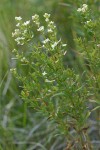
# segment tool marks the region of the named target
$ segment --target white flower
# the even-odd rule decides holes
[[[26,34],[28,30],[26,28],[23,33],[24,36]]]
[[[12,32],[12,36],[13,38],[16,34]]]
[[[50,46],[54,49],[57,45],[57,42],[53,42],[55,43]]]
[[[41,74],[44,76],[47,74],[45,71]]]
[[[50,46],[54,49],[58,44],[61,40],[62,39],[58,40],[60,41],[54,42],[55,43]]]
[[[52,33],[53,31],[51,28],[47,30],[49,32],[47,33]]]
[[[18,37],[14,40],[16,41],[18,45],[23,45],[25,43],[21,42],[26,38],[22,37]]]
[[[80,12],[83,10],[80,8],[78,8],[77,11]]]
[[[50,16],[50,14],[46,13],[43,15],[45,18],[49,18]]]
[[[87,4],[83,4],[82,11],[83,13],[87,11],[88,7],[88,5]]]
[[[19,29],[15,29],[15,32],[18,33],[19,33],[20,30]]]
[[[50,17],[50,14],[46,13],[43,15],[45,17],[45,21],[48,22]]]
[[[50,90],[48,90],[48,92],[53,92]]]
[[[50,40],[48,38],[45,40],[41,42],[45,44],[48,43]]]
[[[32,16],[32,20],[38,19],[39,17],[39,15],[35,14],[36,15]]]
[[[19,16],[20,17],[15,17],[15,20],[19,21],[23,19]]]
[[[15,29],[15,31],[16,32],[12,33],[12,37],[13,37],[19,34],[20,32],[20,30],[19,29]]]
[[[18,51],[15,49],[12,50],[13,53]]]
[[[15,41],[24,40],[26,38],[22,37],[19,37],[15,39]]]
[[[20,45],[24,45],[24,43],[20,43]]]
[[[54,22],[52,21],[50,21],[48,25],[48,27],[54,26]]]
[[[39,15],[35,14],[36,15],[32,16],[32,19],[35,24],[39,27],[40,24],[39,19]]]
[[[56,26],[55,26],[53,21],[51,21],[48,23],[48,27],[52,29],[56,28]]]
[[[86,21],[86,24],[89,24],[91,22],[91,18],[89,21]]]
[[[15,71],[17,69],[15,68],[11,68],[10,71]]]
[[[89,6],[87,4],[83,4],[83,7],[86,8]]]
[[[78,8],[77,11],[79,12],[83,12],[83,13],[87,11],[88,7],[88,5],[86,4],[81,5],[84,6],[82,8]]]
[[[16,74],[16,68],[11,68],[10,71],[14,74]]]
[[[24,56],[21,60],[21,62],[25,62],[26,58]]]
[[[65,51],[63,55],[66,55],[67,51]]]
[[[20,42],[20,37],[16,38],[15,40],[19,46]]]
[[[48,22],[49,22],[49,18],[46,18],[45,21]]]
[[[96,44],[98,45],[96,46],[100,48],[100,44]]]
[[[86,13],[86,9],[87,10],[84,6],[81,11],[84,13],[85,11]]]
[[[24,56],[21,60],[21,62],[26,63],[28,63],[28,61]]]
[[[45,82],[50,83],[54,82],[56,80],[51,80],[45,79]]]
[[[30,24],[30,20],[25,22],[24,21],[23,25],[26,26]]]
[[[17,23],[16,26],[19,27],[20,25],[20,23]]]
[[[63,47],[66,47],[68,45],[66,44],[62,44]]]
[[[44,31],[44,26],[42,26],[38,28],[37,31]]]

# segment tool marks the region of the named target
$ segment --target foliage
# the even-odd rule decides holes
[[[98,105],[92,110],[89,110],[87,106],[94,98],[95,103],[100,104],[98,99],[99,95],[99,88],[100,86],[98,81],[100,80],[99,67],[100,65],[99,38],[96,34],[95,27],[99,25],[99,20],[92,20],[91,16],[91,12],[89,10],[88,5],[84,4],[83,3],[82,7],[77,9],[76,15],[79,15],[80,20],[83,25],[83,36],[78,38],[76,34],[75,38],[76,44],[81,51],[80,52],[88,62],[88,66],[90,70],[90,72],[84,68],[84,72],[82,72],[82,78],[79,73],[75,72],[75,69],[65,68],[63,64],[63,57],[66,53],[66,44],[63,44],[61,39],[58,40],[56,28],[54,22],[50,20],[50,14],[44,13],[45,22],[43,27],[40,22],[39,15],[35,14],[32,19],[25,22],[23,22],[21,17],[15,17],[17,24],[16,26],[18,27],[12,35],[15,39],[18,45],[26,45],[30,44],[31,46],[30,50],[25,53],[19,49],[19,50],[14,49],[13,52],[15,53],[16,57],[12,59],[17,59],[19,69],[13,68],[12,67],[11,71],[17,78],[17,79],[21,81],[21,88],[23,89],[20,96],[36,110],[43,113],[49,119],[53,120],[56,124],[57,128],[61,130],[63,134],[70,138],[70,129],[74,129],[78,138],[74,139],[73,136],[74,144],[71,146],[74,148],[80,148],[91,149],[91,146],[88,140],[89,139],[85,140],[82,136],[87,136],[87,132],[84,132],[84,129],[87,128],[86,124],[87,120],[91,113],[91,111],[98,109],[100,106]],[[84,74],[86,74],[84,78],[86,81],[82,83],[82,79]],[[38,35],[38,39],[35,43],[34,40],[36,35]],[[79,145],[76,144],[79,139]],[[39,32],[35,35],[36,31]],[[90,78],[90,73],[92,74]]]

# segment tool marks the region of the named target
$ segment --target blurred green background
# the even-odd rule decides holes
[[[100,15],[100,4],[99,0],[82,0],[84,1],[78,0],[0,0],[0,146],[0,150],[58,150],[62,150],[66,145],[66,140],[63,136],[55,135],[57,132],[54,125],[41,116],[41,114],[35,113],[33,109],[25,104],[19,97],[20,91],[18,82],[11,74],[9,70],[13,65],[14,68],[17,64],[12,61],[12,50],[17,47],[11,35],[15,28],[15,16],[22,16],[23,19],[26,20],[30,19],[32,15],[37,13],[41,16],[46,12],[51,14],[51,18],[55,21],[58,29],[58,36],[62,38],[64,42],[68,44],[68,57],[65,56],[64,60],[65,64],[72,68],[76,64],[78,71],[82,67],[78,60],[78,56],[76,48],[74,41],[74,32],[80,35],[82,35],[80,26],[77,22],[77,18],[75,18],[73,14],[75,9],[77,9],[81,4],[85,3],[89,4],[95,13],[97,17]],[[95,128],[93,135],[96,139],[92,139],[98,141],[98,136],[95,131],[97,127],[93,127]],[[97,142],[96,148],[98,149],[99,142]],[[95,125],[95,120],[94,123]]]

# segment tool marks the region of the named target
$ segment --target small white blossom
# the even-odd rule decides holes
[[[57,42],[53,42],[55,43],[50,46],[54,49],[57,45]]]
[[[66,55],[67,51],[65,51],[63,55]]]
[[[52,21],[50,21],[49,24],[54,24],[54,22]]]
[[[17,60],[18,58],[19,60],[20,56],[17,52],[16,57]]]
[[[10,69],[11,73],[16,74],[16,68],[12,68]]]
[[[83,7],[86,8],[89,6],[87,4],[83,4]]]
[[[41,42],[45,44],[48,43],[50,40],[48,38],[45,40]]]
[[[42,26],[38,28],[37,31],[44,31],[44,26]]]
[[[17,69],[15,68],[11,68],[10,71],[15,71]]]
[[[48,92],[53,92],[50,90],[48,90]]]
[[[45,17],[45,21],[48,22],[49,22],[50,14],[46,13],[43,15]]]
[[[44,20],[47,22],[50,20],[47,18]]]
[[[47,74],[45,71],[41,74],[44,76]]]
[[[30,20],[25,22],[24,21],[23,26],[26,26],[30,24]]]
[[[82,10],[83,13],[86,12],[87,8],[83,7]]]
[[[15,29],[15,32],[19,33],[20,30],[19,29]]]
[[[62,44],[63,47],[66,47],[68,45],[66,44]]]
[[[39,15],[35,14],[36,15],[32,16],[32,19],[33,21],[39,18]]]
[[[15,20],[19,21],[23,19],[19,16],[20,17],[15,17]]]
[[[36,15],[32,16],[32,19],[35,24],[39,27],[40,24],[39,19],[39,15],[35,14]]]
[[[100,48],[100,44],[96,44],[98,45],[96,46]]]
[[[20,25],[20,23],[17,23],[16,26],[19,27]]]
[[[22,37],[19,37],[15,39],[15,41],[24,40],[26,38]]]
[[[61,40],[62,39],[58,40],[60,41],[54,42],[55,43],[50,46],[54,49],[58,44]]]
[[[45,18],[50,18],[50,14],[46,13],[43,15]]]
[[[55,26],[53,21],[51,21],[48,23],[48,27],[52,29],[56,28],[56,26]]]
[[[89,21],[86,21],[86,24],[89,24],[91,22],[91,18]]]
[[[12,37],[17,36],[20,32],[20,30],[19,29],[15,29],[15,31],[16,32],[12,33]]]
[[[16,41],[19,46],[20,44],[20,38],[19,37],[14,40]]]
[[[21,42],[26,38],[22,37],[18,37],[14,40],[16,41],[18,45],[23,45],[25,43]]]
[[[24,56],[21,60],[21,62],[24,62],[26,59]]]
[[[83,10],[80,8],[78,8],[77,11],[80,12]]]
[[[13,53],[18,51],[15,49],[12,50]]]
[[[23,33],[24,36],[26,34],[28,30],[26,28]]]
[[[88,7],[88,5],[86,4],[81,5],[84,6],[82,8],[78,8],[77,11],[79,12],[83,12],[83,13],[87,11]]]
[[[53,31],[51,28],[47,30],[49,32],[47,33],[52,33]]]
[[[26,63],[28,63],[28,61],[24,56],[21,60],[21,62]]]
[[[51,80],[45,79],[45,82],[50,83],[54,82],[56,80]]]
[[[13,38],[16,34],[12,32],[12,36]]]
[[[53,21],[50,21],[48,25],[48,27],[52,27],[50,26],[55,24],[54,23]]]

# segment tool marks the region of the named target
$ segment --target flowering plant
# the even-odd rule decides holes
[[[88,148],[88,142],[84,140],[83,135],[86,136],[84,131],[87,127],[86,122],[90,114],[87,104],[87,100],[91,91],[87,86],[90,81],[87,74],[87,79],[85,83],[82,82],[83,74],[80,78],[80,74],[76,73],[74,69],[65,68],[63,64],[63,56],[67,53],[66,48],[67,50],[67,44],[63,43],[61,39],[62,38],[58,39],[57,34],[57,30],[54,22],[50,20],[50,14],[45,13],[44,16],[45,22],[45,26],[41,25],[39,15],[35,14],[30,21],[23,22],[21,17],[15,17],[17,23],[15,31],[12,35],[19,46],[23,45],[31,45],[30,50],[25,53],[19,49],[19,50],[14,49],[13,52],[15,53],[17,61],[18,67],[16,68],[12,68],[11,70],[19,81],[21,81],[22,92],[21,93],[21,97],[28,103],[36,110],[41,113],[49,119],[54,121],[57,127],[63,134],[68,136],[69,142],[72,136],[74,141],[74,145],[72,143],[72,148],[73,146],[79,147],[81,150],[83,147]],[[84,22],[84,20],[86,11],[88,11],[88,7],[85,3],[82,8],[78,8],[77,12],[81,13]],[[93,25],[90,20],[86,20],[88,21],[84,24],[84,28],[88,30],[89,28],[93,29]],[[72,133],[69,132],[73,129],[75,131],[76,135],[75,137],[70,134]],[[76,42],[82,42],[81,38],[75,38]],[[38,36],[38,41],[35,41],[35,36],[39,35]],[[80,145],[77,145],[77,141],[78,139]],[[89,61],[91,66],[92,66],[91,61]],[[89,54],[89,60],[91,59]],[[19,67],[21,69],[16,69]],[[98,76],[96,79],[100,78]],[[91,85],[94,83],[92,81]],[[94,36],[93,30],[92,31],[92,32]],[[88,32],[85,33],[88,34]],[[76,141],[75,139],[77,137]]]

